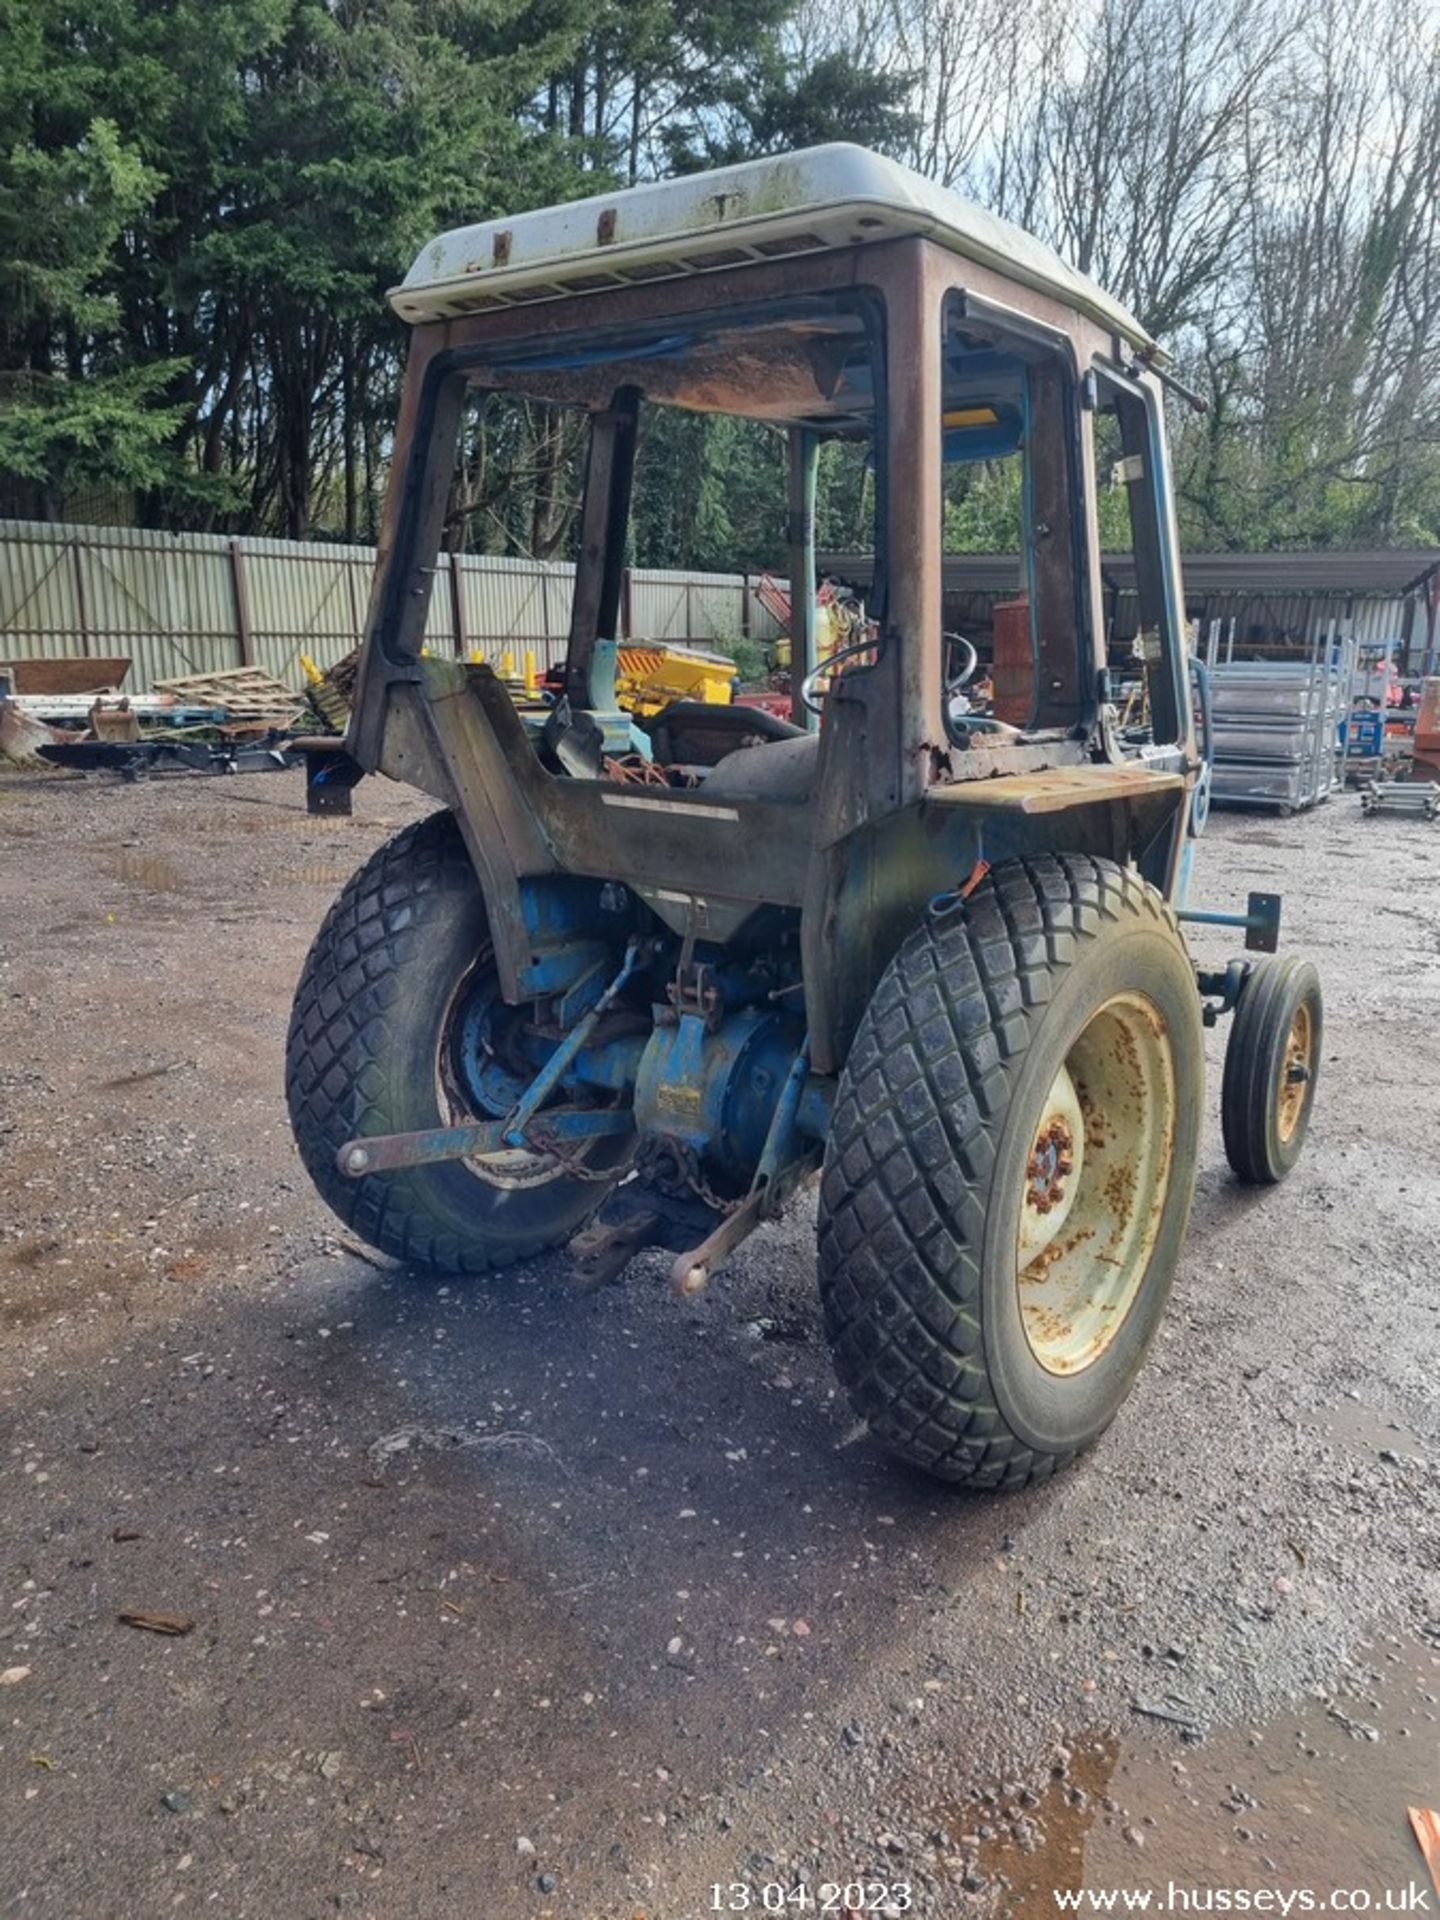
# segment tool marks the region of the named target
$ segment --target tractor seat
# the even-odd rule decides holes
[[[706,777],[701,788],[704,795],[740,799],[799,802],[807,800],[815,784],[821,736],[791,728],[787,737],[730,752]]]
[[[805,731],[761,708],[714,704],[695,700],[674,700],[646,723],[653,742],[655,758],[663,764],[714,767],[732,753],[758,744],[793,739]]]

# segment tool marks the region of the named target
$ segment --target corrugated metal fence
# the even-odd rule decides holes
[[[0,520],[0,660],[124,655],[133,660],[126,687],[147,691],[157,679],[253,664],[298,687],[302,653],[324,668],[341,658],[362,636],[375,560],[373,548],[116,528],[109,529]],[[569,566],[487,556],[440,556],[426,631],[433,651],[464,655],[476,649],[497,665],[503,653],[534,652],[542,669],[561,658],[568,626],[573,573]],[[757,597],[757,576],[634,570],[626,575],[622,629],[627,638],[705,642],[774,637],[778,627]]]

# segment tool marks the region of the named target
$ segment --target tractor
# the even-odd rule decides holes
[[[323,1199],[363,1239],[412,1268],[479,1276],[569,1245],[580,1281],[613,1281],[642,1247],[670,1251],[675,1290],[695,1294],[748,1235],[818,1177],[818,1281],[832,1361],[856,1409],[892,1455],[947,1482],[1009,1490],[1046,1477],[1098,1439],[1134,1382],[1172,1287],[1195,1185],[1204,1087],[1203,1026],[1232,1013],[1221,1101],[1227,1154],[1243,1181],[1278,1181],[1306,1138],[1321,1051],[1321,988],[1309,963],[1275,956],[1279,901],[1252,895],[1246,913],[1188,914],[1246,928],[1246,958],[1199,970],[1181,933],[1191,846],[1205,819],[1206,689],[1189,658],[1165,424],[1166,356],[1124,307],[1034,239],[881,156],[837,143],[452,230],[425,247],[390,301],[412,330],[373,595],[348,732],[310,755],[311,806],[343,808],[356,780],[376,771],[434,797],[438,810],[381,846],[334,903],[306,961],[288,1034],[288,1103],[300,1154]],[[679,699],[641,725],[615,698],[631,488],[649,424],[665,408],[731,415],[771,430],[789,563],[795,718]],[[584,433],[584,477],[564,672],[547,711],[521,714],[487,666],[431,656],[424,641],[462,423],[477,399],[566,409]],[[1023,699],[1009,686],[1005,718],[964,697],[981,648],[943,627],[941,518],[952,463],[1017,462]],[[822,661],[816,644],[816,476],[827,441],[861,448],[876,565],[856,637]],[[1146,724],[1122,727],[1107,647],[1098,511],[1108,488],[1133,540]]]

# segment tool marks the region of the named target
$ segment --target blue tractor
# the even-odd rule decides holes
[[[1191,1207],[1203,1095],[1202,1022],[1234,1011],[1223,1098],[1227,1150],[1244,1179],[1278,1180],[1305,1138],[1321,1049],[1320,987],[1308,964],[1272,958],[1197,975],[1177,921],[1205,754],[1194,715],[1163,415],[1163,355],[1130,314],[1030,237],[863,149],[833,145],[466,228],[427,245],[391,300],[412,331],[377,582],[347,737],[311,768],[317,806],[374,771],[433,795],[440,810],[383,846],[337,900],[305,965],[290,1030],[287,1091],[298,1148],[321,1194],[353,1230],[405,1263],[478,1276],[568,1243],[590,1281],[614,1277],[640,1246],[669,1247],[680,1292],[699,1290],[741,1240],[819,1175],[819,1286],[836,1367],[857,1408],[891,1452],[944,1479],[998,1489],[1044,1477],[1097,1439],[1132,1384],[1165,1306]],[[822,657],[813,596],[797,586],[791,639],[804,719],[677,701],[639,731],[614,696],[631,483],[651,412],[669,407],[767,422],[786,452],[790,579],[814,582],[816,473],[827,442],[862,448],[876,564],[866,615],[842,648]],[[488,667],[429,657],[423,639],[463,418],[474,398],[570,408],[586,432],[585,483],[563,688],[544,714],[523,715]],[[1018,503],[1017,583],[1029,639],[1023,688],[980,699],[975,645],[943,630],[941,564],[946,474],[965,461],[1012,462]],[[1148,720],[1123,729],[1106,655],[1097,520],[1099,471],[1129,507]],[[1249,945],[1274,946],[1274,913],[1252,902]]]

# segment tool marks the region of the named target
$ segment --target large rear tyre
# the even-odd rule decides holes
[[[1045,1477],[1093,1442],[1111,1422],[1137,1375],[1169,1294],[1193,1196],[1203,1088],[1202,1021],[1194,973],[1173,916],[1161,896],[1131,872],[1090,857],[1058,856],[1004,864],[958,909],[917,927],[880,980],[842,1074],[822,1180],[819,1238],[821,1296],[837,1371],[856,1408],[890,1452],[940,1478],[984,1488],[1018,1487]]]
[[[623,1137],[598,1139],[573,1157],[585,1167],[585,1178],[543,1153],[525,1151],[348,1178],[337,1169],[336,1152],[349,1139],[504,1117],[535,1068],[521,1053],[509,1060],[504,1036],[512,1017],[498,994],[481,892],[454,818],[439,812],[388,841],[348,883],[328,915],[309,953],[294,1002],[287,1048],[287,1097],[295,1139],[309,1175],[330,1208],[364,1240],[403,1261],[447,1273],[483,1273],[563,1244],[588,1220],[610,1191],[629,1147]]]
[[[1239,1179],[1248,1184],[1271,1185],[1283,1179],[1299,1158],[1308,1131],[1319,1072],[1323,1031],[1323,1002],[1319,976],[1313,964],[1293,955],[1265,958],[1253,964],[1240,992],[1227,1042],[1222,1089],[1222,1128],[1227,1159]]]

